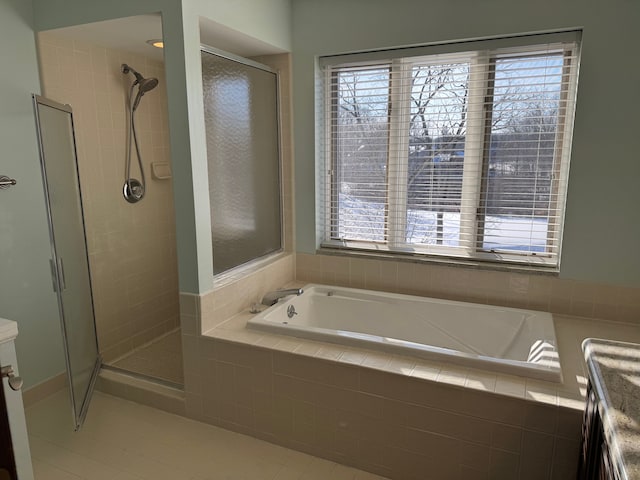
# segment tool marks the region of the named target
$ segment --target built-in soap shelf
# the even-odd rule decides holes
[[[170,164],[167,162],[152,162],[151,165],[152,175],[154,179],[161,180],[166,180],[172,178],[172,174]]]

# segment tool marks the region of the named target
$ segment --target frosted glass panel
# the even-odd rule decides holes
[[[52,245],[52,264],[55,271],[55,289],[58,297],[72,406],[77,429],[80,425],[88,407],[97,370],[101,362],[98,350],[91,285],[76,155],[71,107],[59,105],[41,97],[36,97],[36,114],[41,153],[41,163],[50,222],[50,233]]]
[[[281,249],[281,219],[277,97],[277,74],[202,51],[202,64],[205,116],[207,141],[208,173],[211,213],[214,275],[234,267]]]

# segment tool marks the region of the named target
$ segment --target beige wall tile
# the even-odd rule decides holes
[[[554,406],[535,403],[527,403],[524,414],[524,427],[531,430],[551,434],[555,434],[557,429],[558,417],[558,409]]]
[[[94,288],[96,321],[99,343],[105,358],[109,360],[124,353],[124,345],[131,347],[147,342],[153,335],[160,335],[174,328],[178,322],[178,285],[174,219],[171,182],[152,180],[150,163],[159,160],[157,145],[168,146],[168,119],[166,113],[166,89],[162,64],[126,52],[105,48],[85,42],[71,41],[50,32],[44,32],[38,35],[44,95],[59,102],[71,104],[74,112],[79,165],[91,271]],[[122,198],[127,118],[125,107],[130,81],[120,71],[120,63],[130,63],[148,76],[159,77],[159,87],[146,94],[137,114],[137,122],[147,177],[147,197],[137,204],[131,205]],[[168,155],[160,160],[170,161]],[[130,314],[134,308],[139,314]],[[78,80],[88,78],[90,82]]]
[[[202,397],[194,393],[194,406],[186,408],[197,416],[201,410],[205,420],[218,425],[372,471],[385,473],[392,478],[422,479],[426,467],[440,478],[459,478],[460,472],[475,473],[473,478],[510,479],[534,478],[532,472],[551,478],[552,468],[557,472],[571,471],[571,467],[565,461],[579,440],[579,416],[553,405],[473,389],[441,384],[407,375],[342,364],[337,358],[332,361],[289,352],[274,351],[211,338],[199,342],[199,354],[188,361],[195,363],[213,362],[214,374],[194,374],[195,381],[201,381]],[[526,455],[537,457],[536,465],[524,459]]]
[[[467,442],[460,442],[460,456],[457,460],[462,466],[471,468],[478,473],[482,472],[483,474],[488,475],[490,464],[491,450],[488,446]],[[478,478],[474,476],[473,478]]]
[[[526,389],[526,384],[524,378],[511,375],[501,374],[497,376],[496,383],[495,392],[520,398],[524,397]]]
[[[514,453],[513,453],[491,448],[489,476],[493,480],[510,480],[518,478],[519,472],[519,466],[520,456]]]
[[[559,471],[563,471],[570,470],[573,475],[572,477],[567,476],[566,478],[575,478],[575,471],[577,468],[576,458],[579,457],[581,442],[575,439],[566,439],[556,436],[555,441],[553,457],[553,469],[555,475]]]
[[[221,277],[219,286],[215,286],[214,290],[200,297],[201,332],[206,332],[238,313],[249,308],[253,303],[259,303],[266,292],[282,288],[294,280],[294,255],[285,253],[259,264],[243,267],[231,276]]]
[[[491,447],[515,453],[519,453],[521,451],[522,437],[522,429],[513,426],[496,423],[492,423],[491,428]]]

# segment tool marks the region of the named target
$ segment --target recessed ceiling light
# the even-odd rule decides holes
[[[152,40],[148,40],[145,42],[154,47],[158,48],[162,48],[164,47],[164,43],[162,39],[150,39]]]

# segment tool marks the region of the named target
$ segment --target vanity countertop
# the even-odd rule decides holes
[[[598,401],[605,437],[611,452],[612,460],[622,477],[628,480],[640,480],[640,344],[629,343],[597,339],[587,339],[583,344],[583,350],[587,364],[589,377]]]
[[[0,343],[4,343],[4,342],[12,340],[18,335],[18,331],[17,324],[15,321],[8,320],[0,318]]]

